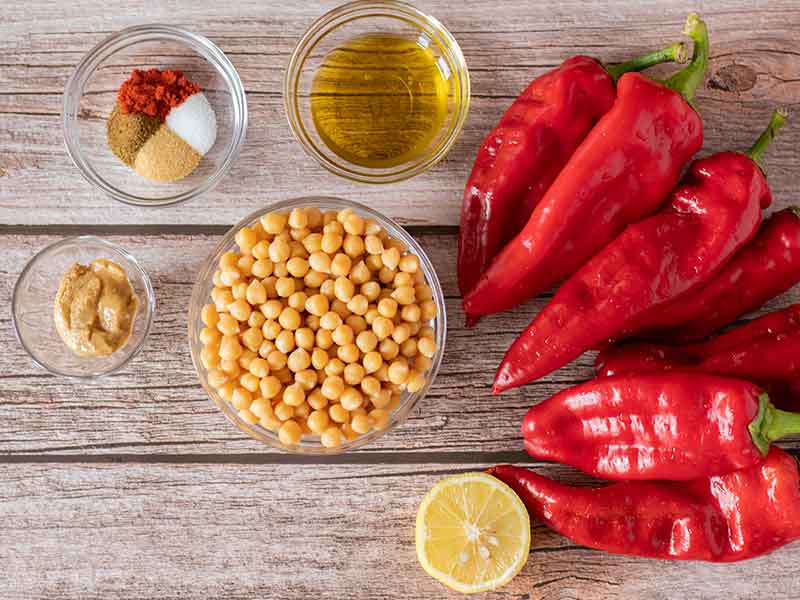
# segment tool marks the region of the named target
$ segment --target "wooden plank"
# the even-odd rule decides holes
[[[453,470],[449,465],[406,466],[176,465],[37,464],[0,466],[0,552],[5,575],[0,580],[0,596],[7,600],[178,598],[185,600],[267,598],[406,598],[410,600],[458,597],[426,575],[416,561],[413,539],[415,512],[421,498],[440,476]],[[611,555],[579,547],[539,525],[533,524],[533,550],[525,569],[508,586],[482,597],[497,599],[634,599],[663,600],[770,597],[775,600],[795,598],[797,543],[765,557],[737,564],[680,563]],[[564,468],[540,469],[562,480],[571,476]],[[462,464],[457,470],[481,470],[488,464]]]
[[[216,236],[201,235],[113,236],[109,238],[129,249],[151,274],[158,300],[156,320],[145,350],[118,375],[89,384],[49,376],[33,365],[14,338],[8,313],[0,315],[0,420],[5,424],[0,435],[0,454],[42,453],[73,454],[145,453],[186,454],[215,452],[272,453],[269,449],[250,439],[226,421],[199,386],[190,361],[186,336],[186,311],[196,271],[218,240]],[[434,387],[406,423],[363,451],[380,454],[375,460],[386,458],[385,452],[518,452],[520,448],[519,421],[530,404],[591,376],[591,354],[533,384],[493,397],[489,389],[496,367],[510,343],[545,301],[544,297],[503,315],[487,318],[475,330],[464,329],[454,272],[456,240],[453,233],[426,233],[418,236],[438,271],[447,297],[449,328],[445,359]],[[35,252],[58,238],[44,235],[0,235],[0,303],[7,306],[19,271]],[[769,310],[800,300],[797,289],[769,304]]]
[[[0,224],[76,223],[229,224],[263,204],[308,193],[340,195],[371,204],[410,224],[457,224],[461,190],[480,141],[515,95],[533,78],[575,52],[595,54],[612,63],[676,39],[687,8],[683,2],[661,2],[657,17],[648,5],[616,0],[588,10],[579,0],[567,0],[557,3],[461,1],[457,12],[444,0],[429,0],[419,6],[442,19],[461,43],[472,73],[473,105],[462,136],[443,163],[414,180],[387,187],[352,184],[326,172],[302,152],[286,125],[280,94],[282,74],[296,40],[316,17],[339,2],[273,4],[254,1],[238,3],[235,16],[226,5],[208,1],[162,4],[132,2],[119,11],[98,0],[73,3],[69,11],[54,11],[49,1],[13,3],[1,19],[0,50]],[[157,212],[116,204],[83,181],[63,150],[58,118],[63,87],[75,63],[94,44],[113,31],[140,22],[142,13],[152,22],[175,22],[211,37],[228,53],[246,83],[251,117],[245,148],[230,174],[217,190],[190,204]],[[797,106],[800,95],[800,62],[793,50],[800,41],[800,13],[792,0],[755,6],[743,0],[726,0],[703,8],[714,39],[709,86],[700,92],[698,104],[706,122],[706,152],[748,146],[774,106]],[[793,170],[800,155],[800,128],[789,127],[769,153],[770,180],[778,198],[792,200]],[[112,92],[99,99],[98,110],[104,112],[114,99]]]

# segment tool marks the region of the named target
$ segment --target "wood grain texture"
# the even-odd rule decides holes
[[[621,0],[588,6],[579,0],[562,0],[558,4],[500,0],[459,2],[457,11],[445,0],[420,1],[419,7],[442,19],[461,44],[471,72],[473,101],[464,132],[445,160],[429,172],[410,181],[389,187],[350,183],[324,171],[297,145],[286,124],[281,97],[281,78],[295,43],[315,18],[339,2],[289,2],[278,5],[252,0],[236,3],[235,10],[223,3],[203,2],[154,3],[137,0],[114,7],[98,0],[73,3],[69,11],[53,10],[50,1],[40,0],[12,3],[0,18],[0,224],[64,223],[232,223],[264,203],[311,193],[339,195],[371,204],[408,223],[456,224],[463,184],[478,145],[505,108],[529,80],[576,52],[591,54],[609,62],[619,61],[677,39],[688,6],[681,2],[637,3]],[[188,204],[164,210],[142,210],[114,203],[83,180],[64,151],[59,128],[62,90],[75,64],[93,45],[120,28],[145,22],[174,22],[210,37],[230,56],[246,86],[251,117],[245,147],[229,175],[215,191]],[[800,104],[800,15],[796,0],[784,0],[754,5],[743,0],[727,0],[700,5],[713,37],[709,85],[700,91],[697,103],[706,123],[706,151],[747,147],[777,105],[796,107]],[[792,169],[800,157],[800,128],[791,124],[769,152],[770,180],[778,198],[794,201]],[[108,90],[108,108],[113,102],[113,91]]]
[[[459,597],[428,577],[416,562],[413,537],[415,509],[427,489],[453,466],[432,464],[421,468],[374,465],[259,465],[72,465],[0,465],[0,560],[10,577],[0,578],[0,596],[5,600],[80,598],[86,600],[158,598],[189,600],[344,598],[428,600]],[[519,576],[502,589],[478,597],[490,599],[540,600],[714,600],[722,598],[796,599],[797,543],[750,562],[724,565],[668,562],[610,555],[572,545],[541,526],[534,525],[531,557]],[[564,478],[565,469],[554,467],[540,470],[555,478]],[[488,464],[461,464],[457,470],[480,470]]]

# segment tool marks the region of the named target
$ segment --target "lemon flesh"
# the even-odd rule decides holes
[[[530,522],[526,508],[514,491],[501,481],[485,473],[466,473],[443,478],[424,497],[418,510],[416,524],[416,547],[418,560],[427,573],[450,588],[463,593],[477,593],[497,588],[509,582],[523,567],[528,557],[530,545]]]

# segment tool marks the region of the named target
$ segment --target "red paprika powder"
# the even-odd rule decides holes
[[[129,79],[120,86],[118,97],[118,102],[124,112],[129,113],[143,113],[150,116],[165,119],[171,108],[180,104],[188,97],[200,91],[200,87],[193,82],[189,81],[180,70],[164,70],[152,69],[146,70],[134,69]]]

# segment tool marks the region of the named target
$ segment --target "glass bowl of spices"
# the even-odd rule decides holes
[[[163,206],[191,199],[211,189],[221,181],[238,155],[245,136],[247,109],[244,87],[233,65],[218,47],[205,37],[174,27],[162,25],[143,25],[122,30],[103,40],[82,59],[67,83],[63,101],[62,125],[67,151],[83,176],[94,185],[118,201],[141,206]]]
[[[246,217],[230,230],[202,266],[189,303],[188,330],[191,354],[199,379],[211,399],[233,424],[253,438],[274,447],[298,454],[335,454],[358,448],[379,438],[402,423],[430,389],[442,362],[446,333],[445,299],[434,267],[417,241],[392,220],[361,204],[334,197],[304,197],[277,203]]]
[[[36,364],[54,374],[78,378],[95,378],[116,372],[136,356],[143,346],[151,326],[155,310],[155,294],[148,275],[131,254],[115,244],[93,236],[81,236],[61,240],[43,249],[28,262],[17,280],[12,297],[12,320],[17,339]]]
[[[324,15],[311,26],[293,51],[285,76],[283,93],[285,108],[292,131],[306,152],[327,169],[348,179],[370,183],[387,183],[407,179],[427,170],[444,157],[459,135],[467,115],[470,101],[470,84],[467,66],[457,41],[438,20],[402,1],[352,1]]]

